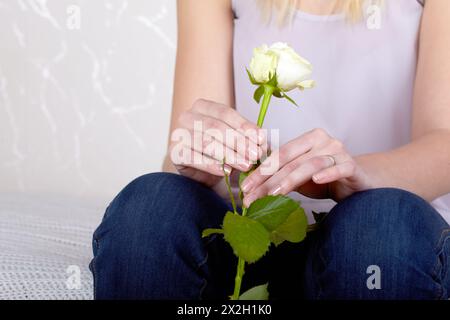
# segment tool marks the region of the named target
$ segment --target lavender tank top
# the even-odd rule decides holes
[[[249,83],[245,70],[252,56],[253,48],[265,43],[286,42],[314,65],[313,78],[317,83],[317,87],[312,90],[290,92],[301,108],[296,108],[284,100],[274,99],[271,105],[264,126],[269,129],[279,129],[279,144],[283,144],[307,131],[316,128],[323,128],[345,144],[350,153],[354,155],[386,151],[407,144],[410,140],[410,128],[412,107],[413,85],[416,71],[418,35],[423,9],[423,0],[385,0],[377,26],[368,25],[369,13],[360,22],[353,24],[348,22],[343,14],[320,16],[297,11],[293,19],[292,24],[281,29],[275,23],[267,24],[262,23],[258,7],[255,0],[233,0],[235,19],[234,42],[234,65],[236,100],[236,109],[249,120],[257,120],[259,108],[252,98],[255,87]],[[310,211],[328,211],[336,204],[331,200],[315,200],[296,194],[290,194],[300,200],[310,217]],[[450,194],[434,200],[432,204],[449,223],[450,221]]]

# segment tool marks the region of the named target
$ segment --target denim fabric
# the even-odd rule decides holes
[[[391,188],[383,188],[356,193],[335,206],[322,223],[318,231],[310,233],[305,241],[298,244],[284,243],[276,249],[272,248],[260,261],[247,267],[242,290],[269,281],[270,299],[448,299],[450,286],[450,227],[426,201],[409,192]],[[94,258],[90,266],[94,276],[95,299],[226,299],[232,292],[237,259],[220,234],[201,239],[202,230],[209,227],[218,227],[230,205],[207,187],[179,175],[164,173],[155,173],[140,177],[125,187],[111,203],[93,237]]]

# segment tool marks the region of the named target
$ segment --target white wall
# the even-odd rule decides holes
[[[165,150],[170,111],[176,40],[176,0],[0,0],[0,192],[6,191],[32,193],[63,194],[86,197],[99,196],[112,197],[132,178],[151,171],[159,171]],[[80,13],[80,26],[78,30],[77,9]]]

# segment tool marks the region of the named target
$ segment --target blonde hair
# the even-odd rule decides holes
[[[278,25],[282,26],[289,22],[290,22],[296,11],[298,4],[301,0],[256,0],[261,10],[263,21],[268,23],[272,18],[273,14],[276,10],[276,16]],[[354,22],[359,20],[363,15],[362,11],[364,0],[335,0],[335,8],[346,15],[348,20]],[[381,4],[382,0],[374,0],[379,4]]]

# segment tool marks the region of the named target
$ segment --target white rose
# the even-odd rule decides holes
[[[278,88],[286,92],[290,91],[296,88],[302,89],[314,87],[314,81],[308,79],[312,73],[312,65],[305,59],[299,55],[290,47],[285,43],[278,42],[269,47],[265,45],[255,49],[252,59],[250,63],[249,70],[255,81],[259,83],[265,83],[269,81],[269,77],[276,72],[278,85]]]
[[[274,74],[278,64],[278,56],[276,53],[269,51],[268,45],[262,45],[261,47],[255,48],[253,52],[253,56],[249,66],[249,70],[254,78],[258,83],[265,83],[270,80],[270,76]]]

